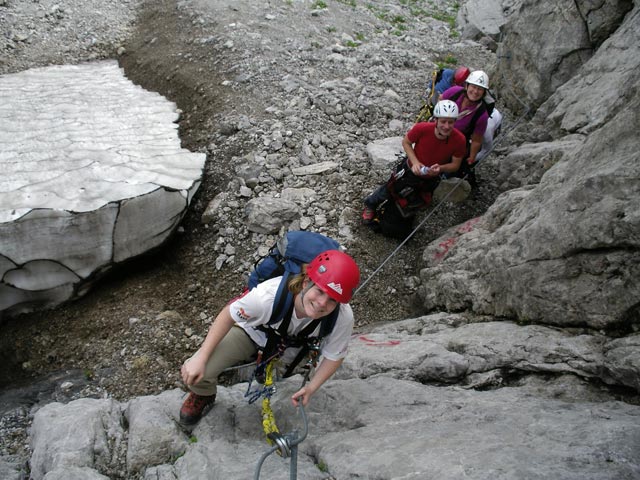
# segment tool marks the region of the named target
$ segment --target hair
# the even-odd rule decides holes
[[[303,264],[301,268],[301,273],[297,274],[291,278],[288,282],[288,290],[295,295],[299,294],[303,289],[303,284],[304,280],[308,278],[306,273],[307,269],[307,264]]]

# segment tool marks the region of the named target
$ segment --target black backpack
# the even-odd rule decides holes
[[[376,209],[376,214],[370,226],[374,231],[393,238],[404,239],[411,233],[415,216],[419,210],[423,209],[431,204],[433,191],[437,188],[440,181],[439,177],[429,178],[420,177],[413,174],[407,163],[407,156],[398,154],[399,160],[385,186],[389,198]]]
[[[274,301],[271,316],[266,325],[255,327],[267,333],[267,343],[260,353],[259,370],[262,363],[262,370],[266,365],[268,359],[283,352],[288,347],[301,347],[294,361],[290,363],[283,377],[289,377],[297,365],[311,349],[318,345],[321,339],[330,334],[333,330],[340,310],[339,306],[326,316],[312,321],[300,332],[295,336],[288,335],[287,331],[290,324],[294,306],[294,296],[288,289],[289,280],[295,275],[300,273],[302,264],[311,262],[317,255],[327,250],[339,249],[340,245],[337,241],[316,232],[298,231],[292,231],[287,233],[275,243],[266,256],[257,261],[248,281],[248,289],[252,289],[258,284],[269,279],[282,276]],[[316,329],[320,324],[320,330],[317,337],[310,336]],[[282,321],[277,330],[268,326]],[[255,375],[259,377],[262,372],[258,371]]]
[[[415,214],[406,215],[408,214],[401,210],[395,202],[388,200],[379,207],[373,222],[369,225],[374,231],[388,237],[403,240],[412,232],[415,218]]]

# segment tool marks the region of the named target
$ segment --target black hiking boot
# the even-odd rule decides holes
[[[478,185],[478,180],[476,174],[474,170],[470,170],[467,180],[469,184],[471,187],[472,191],[477,191]]]

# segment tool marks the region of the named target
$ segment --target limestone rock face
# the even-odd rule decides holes
[[[614,35],[604,42],[592,59],[568,82],[560,87],[538,110],[533,120],[544,128],[555,138],[571,133],[588,134],[602,127],[637,95],[638,76],[637,72],[640,67],[640,9],[636,8],[629,13]]]
[[[538,184],[544,173],[559,161],[568,152],[575,150],[584,141],[584,137],[580,135],[569,135],[559,140],[550,142],[525,143],[503,158],[492,158],[486,163],[492,163],[499,172],[496,178],[498,185],[502,191],[527,185]]]
[[[640,259],[640,216],[638,212],[640,193],[640,166],[637,161],[637,145],[633,132],[638,122],[636,110],[640,105],[640,97],[604,129],[593,134],[582,147],[558,163],[545,174],[537,187],[514,190],[502,195],[482,219],[452,229],[427,249],[424,257],[429,266],[420,273],[425,281],[423,299],[426,307],[441,306],[456,310],[469,307],[478,312],[518,317],[523,320],[564,325],[588,325],[595,328],[604,328],[631,319],[640,294],[640,281],[637,266]],[[438,278],[438,282],[428,282],[429,278]]]
[[[543,106],[533,122],[553,131],[553,141],[524,144],[507,155],[498,178],[507,186],[523,186],[503,194],[481,219],[475,219],[452,229],[427,248],[424,257],[428,265],[421,273],[424,283],[420,295],[427,309],[442,307],[452,310],[471,309],[478,312],[561,326],[586,326],[600,329],[639,322],[640,272],[637,267],[640,257],[640,164],[638,160],[637,128],[640,108],[639,81],[634,72],[640,63],[640,13],[636,7],[620,27],[581,69],[579,75],[559,89]],[[597,83],[615,86],[596,103],[587,86]],[[616,90],[617,81],[626,81],[625,89]]]
[[[61,404],[52,403],[43,407],[43,414],[35,423],[36,432],[32,439],[33,455],[34,462],[31,474],[33,478],[42,478],[50,471],[60,470],[58,474],[63,473],[65,469],[74,467],[81,468],[98,465],[105,467],[109,464],[110,458],[109,445],[121,437],[119,432],[113,435],[115,428],[108,432],[101,426],[118,423],[120,416],[120,406],[112,400],[104,400],[94,401],[90,399],[80,399],[68,410]],[[83,420],[83,429],[78,429],[79,422],[71,420],[72,417]],[[72,416],[61,415],[63,409]]]
[[[0,77],[0,134],[2,177],[0,184],[0,316],[56,305],[85,293],[91,282],[113,266],[162,244],[176,228],[200,183],[205,156],[181,149],[176,122],[179,115],[174,104],[158,94],[146,91],[127,80],[115,62],[99,62],[81,65],[40,68]]]
[[[508,61],[502,62],[495,78],[500,86],[512,90],[527,104],[534,108],[538,107],[558,88],[574,76],[582,65],[590,59],[594,52],[607,37],[618,28],[627,12],[633,7],[633,2],[626,0],[612,0],[599,2],[562,0],[555,2],[539,2],[535,0],[524,0],[517,11],[503,27],[501,53]],[[500,98],[514,111],[522,111],[523,107],[516,99],[506,95]],[[602,88],[592,87],[598,90],[611,88],[606,82],[601,82]],[[633,44],[627,45],[633,49]]]
[[[605,328],[637,316],[636,304],[640,294],[640,280],[637,266],[640,259],[640,217],[639,213],[640,178],[635,131],[639,121],[640,95],[602,129],[593,133],[580,148],[567,155],[546,173],[537,187],[512,190],[502,195],[483,218],[452,229],[427,249],[424,257],[429,266],[420,273],[426,284],[422,294],[426,307],[443,306],[455,310],[469,307],[478,312],[518,317],[523,320],[564,325],[586,325],[596,328]],[[429,282],[429,278],[438,278],[438,282]]]
[[[484,36],[489,36],[498,40],[501,27],[507,22],[508,18],[513,12],[518,10],[522,0],[468,0],[459,7],[456,21],[462,32],[463,38],[479,39]]]
[[[353,335],[347,358],[336,376],[315,393],[305,410],[309,429],[296,458],[297,478],[312,479],[340,478],[473,479],[559,478],[568,480],[637,478],[640,467],[640,406],[611,400],[603,390],[582,378],[625,378],[625,384],[638,388],[638,338],[614,342],[602,335],[573,335],[556,328],[493,321],[477,323],[467,315],[439,314],[380,325],[365,334]],[[288,478],[290,460],[266,455],[270,447],[265,441],[259,402],[249,403],[245,395],[259,386],[240,383],[229,387],[219,386],[215,407],[190,431],[176,427],[184,392],[176,389],[131,400],[125,404],[105,399],[80,399],[67,404],[51,403],[36,412],[30,433],[32,478],[98,478],[117,469],[126,478],[172,479],[217,478]],[[279,380],[271,404],[281,435],[304,431],[304,420],[291,404],[290,396],[300,388],[301,376]],[[63,477],[61,472],[83,472],[85,477]]]
[[[184,438],[177,423],[169,422],[164,420],[173,413],[165,400],[166,395],[159,397],[140,397],[129,402],[125,415],[129,424],[129,439],[127,453],[127,464],[130,471],[138,471],[149,464],[149,459],[156,457],[151,463],[160,464],[167,457],[178,457],[185,449],[187,443]],[[153,438],[153,443],[148,439]]]

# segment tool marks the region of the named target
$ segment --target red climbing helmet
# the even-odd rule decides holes
[[[339,250],[328,250],[316,256],[309,264],[306,271],[309,278],[322,290],[333,299],[341,303],[349,303],[354,291],[360,280],[360,274],[358,266],[352,258],[348,255]]]
[[[470,73],[470,69],[467,67],[459,67],[455,70],[454,75],[454,84],[459,86],[463,86],[466,80]]]

